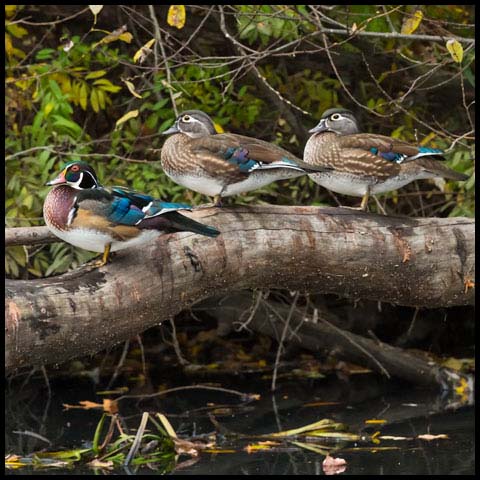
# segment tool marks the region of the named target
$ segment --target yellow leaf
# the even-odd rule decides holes
[[[122,124],[129,120],[129,119],[137,117],[139,113],[139,110],[133,110],[128,112],[119,119],[116,123],[116,128],[117,128]]]
[[[142,98],[142,96],[136,92],[134,84],[132,82],[125,80],[123,80],[131,94],[136,97],[138,98]]]
[[[418,10],[416,11],[415,11],[413,15],[406,19],[403,24],[401,30],[401,34],[407,34],[407,35],[411,34],[417,29],[421,22],[423,18],[423,14],[422,11]]]
[[[168,11],[167,22],[170,26],[173,26],[179,29],[181,29],[184,27],[186,18],[186,11],[184,5],[171,5]]]
[[[423,138],[419,144],[420,146],[424,146],[428,144],[430,141],[436,137],[436,133],[432,132],[430,132],[427,136]]]
[[[82,109],[85,110],[87,109],[87,84],[83,82],[79,90],[79,103]]]
[[[94,79],[99,78],[103,76],[107,73],[106,70],[98,70],[100,71],[95,71],[90,73],[85,76],[85,79]]]
[[[151,52],[151,48],[155,41],[155,39],[151,39],[137,51],[133,57],[133,61],[136,63],[138,61],[141,63],[145,60],[146,56]]]
[[[449,39],[446,43],[447,50],[448,50],[453,60],[457,63],[461,63],[463,59],[463,48],[461,44],[461,43],[454,39]]]
[[[53,110],[54,106],[53,102],[50,102],[46,104],[44,110],[45,116],[48,116],[51,111]]]
[[[214,122],[214,127],[216,131],[216,132],[220,134],[225,132],[221,125],[217,124],[219,123]]]
[[[7,18],[11,17],[15,13],[17,5],[5,5],[5,13]]]
[[[133,37],[130,33],[127,32],[127,25],[123,25],[117,29],[112,32],[107,34],[103,39],[93,45],[92,48],[96,48],[99,44],[106,44],[120,39],[128,43],[130,43]]]
[[[167,433],[171,438],[177,438],[176,432],[175,431],[166,417],[166,416],[160,413],[157,413],[157,416],[161,422]]]
[[[99,104],[98,96],[97,91],[96,89],[92,88],[90,96],[90,101],[92,108],[96,114],[97,113],[98,113],[100,109]]]
[[[122,33],[124,34],[119,35],[118,39],[123,41],[127,43],[131,43],[132,39],[133,39],[133,35],[129,32]]]
[[[97,16],[99,12],[103,9],[103,5],[88,5],[94,16]]]
[[[24,28],[18,25],[13,23],[9,24],[7,22],[6,27],[6,28],[13,36],[17,38],[21,38],[28,34],[28,31]]]
[[[13,55],[13,46],[11,38],[11,36],[7,34],[5,34],[5,49],[8,57],[11,58]]]
[[[383,424],[387,423],[387,420],[381,419],[368,419],[370,420],[365,420],[365,424]]]

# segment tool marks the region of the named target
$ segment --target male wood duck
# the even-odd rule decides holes
[[[312,135],[307,142],[304,151],[304,161],[308,164],[333,167],[332,172],[316,173],[309,175],[315,182],[328,189],[341,194],[362,197],[360,209],[366,209],[369,195],[395,190],[415,180],[442,177],[458,181],[467,180],[468,176],[448,168],[437,160],[444,160],[443,152],[437,149],[413,145],[400,140],[377,134],[359,133],[359,128],[355,117],[350,111],[343,109],[329,109],[323,115],[318,125],[309,131]]]
[[[109,253],[148,242],[164,233],[187,231],[213,237],[217,236],[220,232],[211,226],[204,225],[178,213],[179,210],[191,210],[189,205],[163,202],[150,196],[121,187],[104,188],[99,182],[94,169],[85,162],[77,161],[67,164],[56,178],[46,184],[54,187],[48,194],[44,202],[43,211],[45,221],[50,230],[61,239],[75,246],[91,251],[103,253],[102,261],[96,262],[96,266],[101,266],[108,262]]]
[[[308,165],[284,149],[268,142],[253,138],[230,133],[218,134],[210,117],[200,110],[189,110],[180,114],[172,127],[162,133],[170,136],[165,142],[161,151],[161,164],[166,174],[175,182],[190,189],[215,198],[215,205],[221,205],[220,198],[260,188],[274,181],[302,176],[309,172],[330,170],[330,167],[314,166]]]

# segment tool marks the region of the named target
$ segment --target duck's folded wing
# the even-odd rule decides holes
[[[314,167],[305,163],[286,150],[273,144],[257,139],[240,135],[227,133],[210,136],[200,139],[196,142],[193,152],[198,154],[207,153],[215,158],[216,162],[211,161],[216,165],[223,163],[223,173],[227,172],[233,174],[235,171],[245,175],[257,170],[268,170],[281,168],[294,170],[303,173],[306,171],[323,171],[325,167]]]
[[[381,135],[373,134],[353,134],[340,137],[338,140],[342,147],[363,149],[381,157],[388,161],[399,163],[416,160],[422,157],[434,157],[438,160],[444,160],[443,153],[441,150],[428,147],[417,146],[404,141]]]
[[[401,167],[397,163],[386,160],[380,156],[374,154],[369,151],[357,148],[343,148],[338,152],[338,156],[334,164],[335,170],[359,176],[373,176],[382,181],[398,174]]]

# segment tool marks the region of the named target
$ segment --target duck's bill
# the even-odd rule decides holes
[[[67,181],[65,177],[65,171],[62,171],[56,178],[46,183],[47,186],[51,186],[56,185],[67,183]]]
[[[179,133],[180,131],[177,127],[175,123],[174,125],[165,131],[161,132],[163,136],[164,135],[168,135],[176,133]]]
[[[326,125],[326,124],[325,120],[321,120],[315,127],[310,130],[309,129],[309,133],[317,133],[325,131],[328,129]]]

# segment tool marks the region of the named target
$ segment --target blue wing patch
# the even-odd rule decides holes
[[[443,155],[443,151],[438,149],[431,148],[425,147],[418,147],[418,154],[411,156],[409,156],[395,152],[379,152],[378,148],[373,147],[369,150],[372,154],[381,156],[385,160],[397,163],[401,163],[405,161],[409,161],[417,159],[426,156],[439,156]]]
[[[249,151],[245,148],[241,147],[235,148],[230,146],[225,152],[224,158],[230,163],[238,166],[239,170],[243,173],[249,173],[255,170],[283,168],[291,168],[302,171],[302,169],[292,160],[283,156],[281,160],[270,163],[266,163],[252,159],[248,157]]]
[[[145,214],[140,208],[133,204],[129,198],[115,196],[111,204],[111,210],[108,216],[109,220],[113,222],[128,225],[134,225],[144,218]]]

